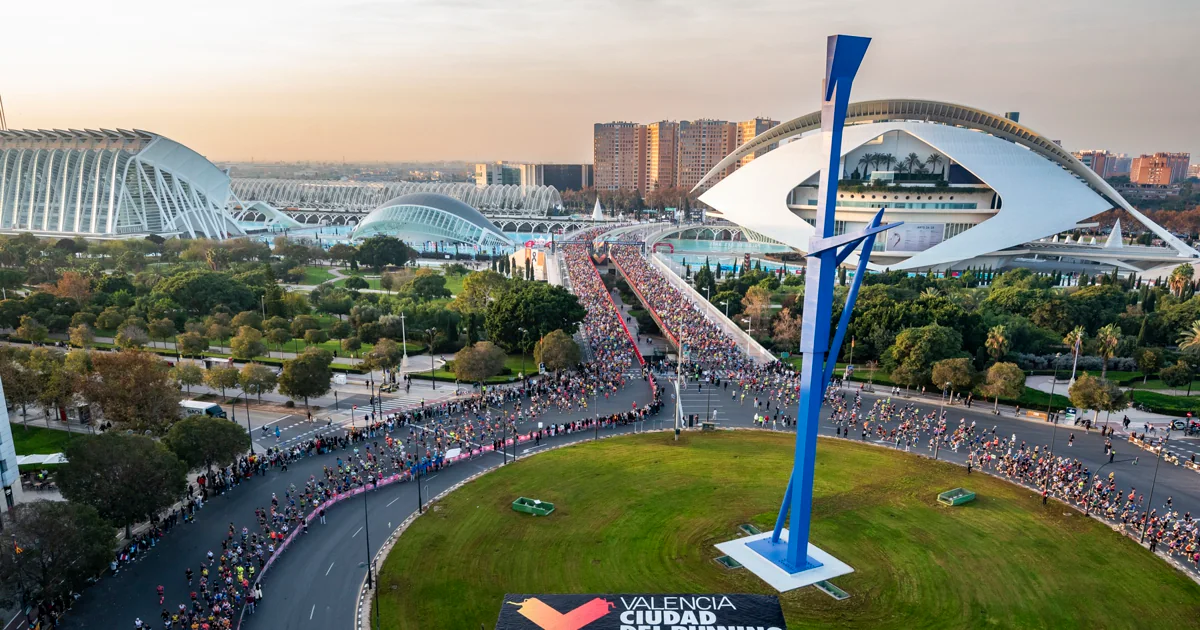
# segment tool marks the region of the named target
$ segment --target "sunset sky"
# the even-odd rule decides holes
[[[763,114],[783,121],[817,109],[826,35],[840,32],[874,37],[853,98],[915,97],[952,101],[999,113],[1018,109],[1023,123],[1072,149],[1103,148],[1121,152],[1188,151],[1200,157],[1198,44],[1200,3],[1195,0],[1142,0],[1138,3],[1086,0],[967,2],[960,0],[504,0],[210,0],[205,2],[28,0],[6,3],[0,47],[0,87],[10,128],[139,128],[164,134],[216,160],[435,160],[439,159],[590,162],[592,122],[709,118],[736,120]]]

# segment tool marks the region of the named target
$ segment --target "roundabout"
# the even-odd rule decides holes
[[[390,629],[493,627],[506,593],[777,593],[748,571],[720,566],[716,544],[737,536],[743,523],[769,532],[790,465],[794,435],[759,431],[688,433],[677,443],[666,432],[627,436],[552,450],[487,474],[445,496],[401,535],[380,569],[380,627]],[[812,539],[856,569],[835,582],[852,596],[840,602],[811,587],[779,594],[789,627],[957,628],[966,627],[1193,627],[1200,613],[1200,586],[1098,522],[1054,501],[1044,507],[1035,493],[986,474],[967,475],[962,467],[854,442],[821,439],[816,462]],[[542,518],[512,510],[517,497],[534,497],[556,505],[553,513]],[[956,508],[938,504],[938,493],[958,487],[970,488],[977,499]]]

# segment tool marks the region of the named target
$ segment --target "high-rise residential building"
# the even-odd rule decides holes
[[[1123,152],[1118,154],[1111,154],[1108,158],[1108,167],[1109,177],[1122,176],[1129,176],[1132,164],[1132,158]]]
[[[579,190],[593,186],[593,164],[541,164],[544,185],[555,187],[558,191]]]
[[[1087,167],[1098,174],[1102,177],[1112,177],[1111,168],[1114,156],[1106,150],[1085,150],[1073,153],[1074,157],[1078,159]]]
[[[1188,169],[1188,178],[1200,178],[1200,164],[1191,164]]]
[[[693,121],[680,121],[679,126],[679,148],[678,185],[690,190],[722,159],[736,148],[737,124],[728,122],[708,119],[701,119]],[[706,189],[717,182],[712,181],[706,184]],[[729,174],[725,172],[718,176],[722,178]]]
[[[661,121],[646,125],[646,187],[644,192],[674,187],[678,184],[679,123],[671,121]]]
[[[631,122],[611,122],[594,124],[594,182],[597,189],[605,190],[634,189],[645,190],[645,152],[646,126]]]
[[[661,121],[644,125],[626,122],[599,123],[594,126],[594,165],[595,187],[603,189],[635,189],[645,192],[673,187],[692,188],[723,158],[745,142],[775,126],[779,122],[766,118],[757,118],[748,121],[734,122],[706,119],[691,121]],[[709,187],[734,170],[779,145],[772,144],[745,157],[715,178],[706,182],[704,188]]]
[[[1132,183],[1140,185],[1169,185],[1185,179],[1190,161],[1190,153],[1173,153],[1159,152],[1152,155],[1143,155],[1132,160],[1130,179]]]
[[[767,118],[760,117],[737,123],[737,137],[735,143],[735,148],[747,143],[755,137],[778,125],[780,122]],[[778,143],[774,143],[741,158],[738,163],[738,168],[769,151],[778,147]]]

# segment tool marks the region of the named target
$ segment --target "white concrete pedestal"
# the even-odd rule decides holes
[[[761,534],[740,538],[715,545],[720,551],[741,563],[744,567],[781,592],[785,592],[851,573],[855,570],[809,542],[807,555],[822,564],[819,567],[791,574],[747,545],[752,542],[770,538],[773,533],[767,532]],[[780,544],[785,546],[788,539],[788,532],[785,528],[781,534]]]

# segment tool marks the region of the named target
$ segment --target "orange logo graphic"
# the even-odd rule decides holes
[[[522,602],[506,602],[519,607],[517,612],[544,630],[578,630],[604,616],[609,612],[610,608],[615,608],[614,604],[602,598],[596,598],[564,614],[558,611],[536,598],[529,598]]]

